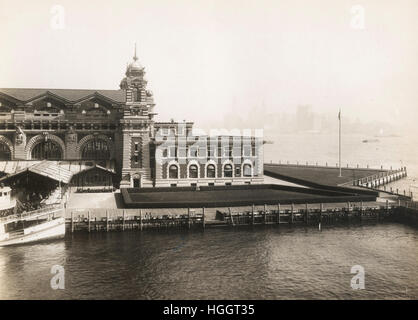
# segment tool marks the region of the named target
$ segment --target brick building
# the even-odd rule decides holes
[[[193,122],[155,122],[155,105],[152,92],[148,90],[144,67],[141,66],[135,53],[132,62],[128,65],[119,90],[30,89],[14,88],[0,89],[0,161],[28,161],[41,160],[54,161],[59,160],[74,165],[93,166],[115,171],[115,185],[122,187],[133,187],[215,185],[254,183],[263,183],[263,171],[262,138],[248,135],[228,136],[206,136],[193,134]]]

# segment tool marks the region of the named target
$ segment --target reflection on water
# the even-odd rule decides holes
[[[203,232],[137,232],[85,234],[81,233],[70,235],[64,240],[27,246],[0,248],[0,298],[5,299],[99,299],[274,299],[303,298],[325,299],[334,298],[357,299],[369,298],[374,299],[388,298],[405,299],[418,298],[418,230],[394,223],[348,227],[328,227],[320,232],[314,228],[269,227],[210,230]],[[350,281],[353,276],[350,272],[351,266],[361,264],[366,270],[366,290],[351,290]],[[52,265],[62,265],[65,269],[65,290],[52,290],[50,285]]]

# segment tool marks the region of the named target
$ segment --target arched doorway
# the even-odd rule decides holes
[[[81,153],[81,158],[85,160],[101,160],[110,159],[110,149],[108,143],[104,140],[99,138],[95,138],[88,141],[83,145]]]
[[[51,140],[46,140],[48,141],[42,141],[35,145],[32,150],[31,153],[31,158],[35,160],[46,160],[44,159],[53,160],[58,160],[62,159],[62,155],[63,153],[61,148],[56,142]]]
[[[11,152],[9,146],[3,142],[0,141],[0,161],[11,160]]]

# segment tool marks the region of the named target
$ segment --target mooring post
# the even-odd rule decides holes
[[[74,215],[72,210],[71,212],[71,232],[74,232],[74,219],[73,215]]]
[[[291,216],[290,223],[293,224],[294,214],[294,205],[292,202],[291,207]]]
[[[276,218],[277,224],[280,224],[280,208],[281,210],[280,205],[280,203],[278,203],[277,208],[277,220]]]
[[[229,206],[228,211],[230,219],[230,222],[233,227],[234,225],[234,221],[233,220],[231,208]]]
[[[89,233],[91,229],[90,228],[90,210],[88,210],[88,231]]]
[[[389,214],[389,202],[390,201],[386,200],[386,211],[387,217]]]
[[[122,229],[124,232],[125,228],[125,209],[123,209],[122,214],[123,212],[122,221]]]
[[[264,224],[266,224],[267,216],[267,206],[268,205],[264,204]]]
[[[306,202],[305,207],[305,223],[308,224],[309,215],[308,210],[308,205]]]
[[[321,224],[322,220],[323,205],[323,203],[320,203],[320,208],[319,217],[318,221],[319,219],[319,224]]]
[[[192,228],[191,227],[190,212],[190,208],[188,208],[188,229]]]
[[[108,233],[109,229],[109,213],[107,209],[106,211],[106,230]]]
[[[203,230],[205,230],[205,207],[203,207],[202,210],[202,222]]]
[[[143,227],[142,214],[142,209],[138,210],[140,211],[140,229],[142,232]]]
[[[253,226],[255,222],[254,212],[255,214],[255,206],[253,203],[252,208],[252,222]]]

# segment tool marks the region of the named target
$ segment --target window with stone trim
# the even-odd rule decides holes
[[[170,165],[169,168],[169,178],[172,179],[178,179],[179,175],[179,170],[177,165]]]
[[[252,166],[249,164],[244,164],[243,169],[243,173],[244,177],[251,177],[252,175]]]
[[[214,165],[213,164],[209,164],[206,169],[206,177],[209,178],[215,178],[216,176],[216,169]]]
[[[226,164],[224,167],[224,177],[233,177],[233,168],[231,164]]]
[[[198,169],[197,165],[193,164],[189,166],[189,178],[198,178]]]

